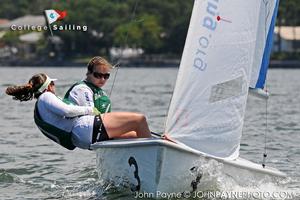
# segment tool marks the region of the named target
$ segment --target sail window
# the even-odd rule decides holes
[[[233,97],[236,97],[242,95],[245,91],[244,86],[245,84],[242,76],[239,77],[225,82],[223,82],[212,86],[209,101],[210,103],[214,103],[223,100]]]

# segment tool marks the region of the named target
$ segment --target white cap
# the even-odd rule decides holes
[[[42,93],[49,85],[52,81],[56,81],[58,79],[53,79],[49,77],[46,75],[47,76],[46,80],[43,84],[38,90],[38,92]]]

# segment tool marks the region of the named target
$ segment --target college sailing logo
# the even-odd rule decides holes
[[[71,24],[63,23],[54,23],[58,21],[65,19],[67,16],[67,11],[53,10],[55,9],[51,9],[47,10],[44,10],[44,16],[40,15],[41,16],[32,16],[29,18],[33,18],[36,20],[33,20],[34,22],[30,24],[12,24],[9,28],[13,31],[35,31],[39,32],[44,31],[48,31],[48,28],[52,36],[54,31],[78,31],[87,32],[88,30],[88,26],[86,25]],[[37,21],[38,19],[38,25],[35,21]],[[43,18],[47,19],[44,21]]]
[[[47,24],[51,34],[53,37],[53,31],[62,31],[66,30],[73,31],[82,31],[86,32],[88,28],[85,24],[84,26],[72,24],[56,25],[58,24],[50,25],[53,23],[59,20],[60,20],[64,19],[67,15],[67,11],[63,11],[51,9],[49,10],[45,10],[44,12],[46,19]]]

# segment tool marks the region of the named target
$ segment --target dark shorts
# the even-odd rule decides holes
[[[109,137],[106,130],[104,126],[100,115],[97,115],[96,117],[95,115],[94,122],[93,132],[92,143],[108,140],[109,140]]]

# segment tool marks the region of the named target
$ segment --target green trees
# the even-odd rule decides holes
[[[5,18],[10,20],[26,15],[41,15],[43,10],[47,8],[51,8],[52,4],[53,1],[49,0],[13,0],[15,1],[7,0],[1,0],[0,3],[0,18]]]
[[[0,18],[4,18],[13,19],[28,14],[43,14],[43,10],[48,9],[53,9],[66,10],[68,14],[63,22],[57,22],[57,24],[65,24],[88,25],[88,32],[60,31],[56,31],[55,34],[61,37],[64,42],[63,49],[68,54],[85,54],[108,53],[109,47],[126,47],[143,48],[146,53],[179,53],[182,51],[193,2],[192,0],[180,1],[182,0],[149,0],[145,1],[137,0],[77,0],[70,1],[32,0],[17,0],[13,2],[6,0],[2,0],[0,10]]]
[[[65,40],[65,47],[68,52],[75,52],[106,53],[110,47],[124,47],[143,48],[146,53],[181,53],[185,39],[186,34],[193,3],[192,0],[181,1],[167,0],[162,1],[158,0],[149,0],[145,1],[137,0],[91,0],[87,1],[79,0],[68,4],[65,2],[62,3],[58,2],[54,5],[54,8],[61,9],[66,9],[68,12],[68,16],[64,23],[84,24],[88,25],[89,29],[88,34],[84,33],[81,34],[66,32],[58,34]]]
[[[55,34],[61,37],[63,41],[63,51],[70,55],[78,54],[82,55],[97,54],[107,54],[110,47],[125,47],[144,48],[145,53],[152,54],[158,53],[169,54],[180,54],[182,51],[192,10],[193,0],[93,0],[16,0],[12,1],[8,0],[1,0],[0,13],[0,18],[13,19],[27,14],[36,15],[42,15],[44,9],[51,9],[66,10],[68,14],[66,18],[61,22],[57,22],[57,24],[65,24],[88,25],[88,32],[66,31],[56,31]],[[280,0],[280,7],[278,25],[291,25],[295,26],[300,24],[300,5],[297,0]]]
[[[279,11],[278,16],[278,22],[276,22],[282,24],[280,25],[289,26],[299,26],[300,24],[300,6],[299,1],[295,0],[281,0],[280,3]]]

